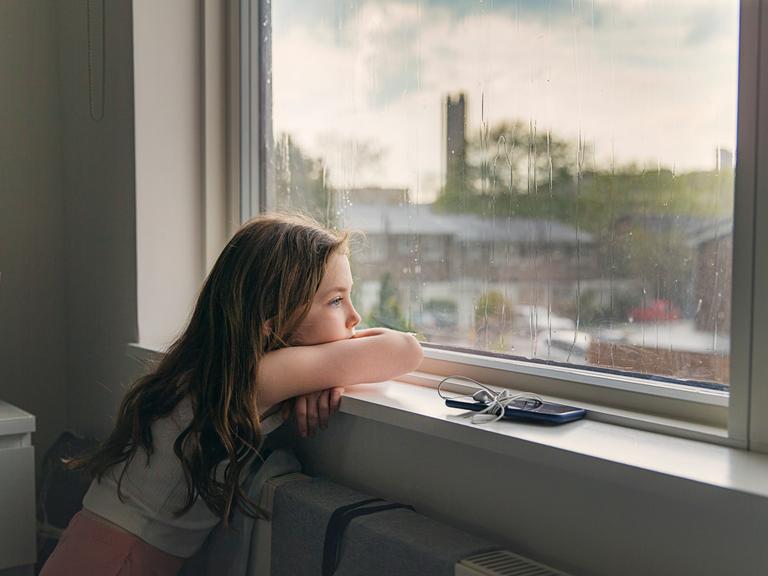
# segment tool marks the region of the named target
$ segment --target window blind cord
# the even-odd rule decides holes
[[[470,421],[474,424],[485,424],[499,421],[504,417],[506,407],[515,402],[523,402],[526,409],[535,409],[545,402],[537,394],[527,393],[514,393],[509,390],[495,390],[469,377],[453,375],[443,378],[439,383],[437,389],[438,394],[443,400],[470,399],[476,402],[487,404],[486,408],[472,415]],[[454,396],[446,396],[441,389],[450,380],[461,380],[460,386],[476,389],[472,394],[461,394]]]
[[[89,113],[92,120],[99,123],[104,117],[105,77],[106,45],[105,33],[105,5],[104,0],[86,0],[88,65]],[[97,50],[100,56],[100,62],[97,63]],[[99,79],[94,78],[98,73]]]

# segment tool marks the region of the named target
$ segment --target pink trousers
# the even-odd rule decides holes
[[[176,576],[185,560],[168,554],[148,544],[136,536],[123,532],[79,512],[72,518],[61,539],[42,569],[39,576],[82,576],[86,575],[115,576]]]

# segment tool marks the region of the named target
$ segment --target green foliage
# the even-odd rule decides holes
[[[462,197],[461,210],[451,196],[441,196],[435,206],[441,211],[530,218],[547,218],[579,226],[585,231],[595,232],[609,228],[620,220],[629,217],[641,218],[648,215],[673,214],[712,217],[731,214],[733,209],[733,172],[697,172],[674,176],[669,170],[658,173],[637,174],[633,172],[613,173],[596,172],[585,174],[577,181],[562,181],[553,186],[552,190],[526,193],[515,190],[497,190],[493,193],[472,193]]]
[[[332,190],[326,183],[326,168],[323,160],[308,157],[293,141],[290,135],[283,134],[276,140],[274,152],[274,171],[277,208],[284,210],[298,211],[311,216],[324,225],[333,227],[335,220],[335,211]]]
[[[475,304],[475,325],[478,326],[488,325],[490,323],[500,323],[507,318],[509,318],[512,311],[512,306],[502,293],[496,290],[493,290],[482,293]]]
[[[448,213],[474,213],[482,216],[513,217],[554,220],[576,227],[592,236],[599,264],[614,277],[636,278],[647,294],[671,300],[683,309],[690,304],[689,279],[692,272],[693,246],[689,245],[681,232],[645,231],[643,223],[658,217],[681,216],[683,221],[692,217],[705,218],[728,216],[733,212],[734,170],[689,172],[680,174],[663,167],[647,171],[633,164],[603,168],[595,165],[590,143],[582,141],[570,141],[553,134],[537,132],[536,127],[519,121],[510,121],[486,128],[467,142],[466,184],[462,190],[452,189],[447,185],[434,205],[437,210]],[[579,306],[582,320],[624,320],[624,305],[607,309],[590,301],[587,293]],[[641,296],[637,296],[634,305],[640,305]]]
[[[580,327],[594,326],[598,325],[607,326],[614,324],[621,324],[627,322],[630,311],[634,308],[642,305],[642,294],[640,290],[615,289],[611,295],[607,295],[602,299],[597,291],[588,289],[581,292],[578,299],[578,308],[576,300],[566,301],[565,305],[561,305],[558,312],[569,318],[576,318],[578,312]]]
[[[682,214],[706,217],[731,214],[733,209],[733,170],[703,171],[678,174],[661,166],[651,172],[632,165],[601,169],[588,160],[593,157],[591,144],[581,141],[570,141],[548,132],[537,132],[536,127],[517,120],[488,127],[467,142],[466,184],[460,189],[456,182],[448,182],[436,202],[436,208],[442,211],[536,218],[549,218],[573,225],[578,224],[586,231],[596,232],[611,226],[623,218],[657,214]]]
[[[451,299],[434,298],[425,302],[423,307],[424,311],[432,315],[437,326],[443,328],[456,326],[458,319],[458,305],[456,301]]]
[[[513,311],[513,306],[500,291],[491,290],[481,294],[475,305],[475,328],[478,339],[486,349],[501,351],[505,350],[504,341],[504,336],[511,326],[511,319]]]
[[[438,298],[434,298],[427,301],[424,305],[424,309],[430,311],[434,311],[446,313],[451,313],[455,314],[458,310],[458,306],[455,300]]]
[[[640,282],[640,287],[651,298],[661,298],[669,300],[683,308],[688,306],[692,297],[690,280],[694,273],[693,266],[694,259],[693,248],[687,244],[684,237],[679,232],[661,233],[650,232],[638,227],[631,231],[631,235],[625,235],[621,252],[626,258],[620,269],[626,276],[638,278]]]
[[[400,331],[413,332],[414,329],[409,320],[404,317],[399,302],[400,298],[397,286],[391,274],[388,272],[382,275],[380,285],[379,300],[377,304],[365,317],[365,324],[368,326],[380,326]]]
[[[569,161],[574,157],[574,144],[565,140],[560,139],[548,132],[543,133],[537,132],[535,125],[523,123],[520,119],[501,123],[493,127],[486,127],[477,138],[472,139],[467,143],[468,151],[468,164],[467,171],[470,181],[481,193],[518,192],[532,193],[538,190],[539,186],[548,188],[550,182],[555,183],[567,182],[572,179],[574,170]]]

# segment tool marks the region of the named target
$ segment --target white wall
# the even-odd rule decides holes
[[[3,0],[0,4],[0,275],[0,397],[37,416],[37,432],[34,437],[38,457],[64,427],[67,419],[66,384],[66,312],[67,290],[65,278],[67,254],[64,244],[65,228],[64,209],[65,195],[62,177],[60,126],[57,106],[58,92],[56,69],[56,29],[52,2],[21,0]]]
[[[187,320],[204,275],[202,103],[202,55],[200,2],[185,0],[133,0],[135,85],[137,238],[139,339],[144,344],[164,348],[183,327]]]
[[[542,458],[541,451],[521,451],[520,458],[511,458],[422,434],[344,414],[334,414],[327,430],[301,443],[300,458],[309,474],[328,477],[365,492],[415,505],[417,511],[486,537],[512,550],[580,576],[641,576],[673,574],[683,576],[762,575],[768,573],[768,548],[763,544],[768,527],[768,505],[764,500],[674,478],[633,470],[618,464],[595,460],[585,464],[580,457],[551,451],[551,457]]]

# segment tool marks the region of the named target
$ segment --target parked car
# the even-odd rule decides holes
[[[668,300],[664,299],[652,299],[647,306],[634,308],[630,310],[628,318],[629,322],[666,322],[679,320],[681,316],[678,308]]]

